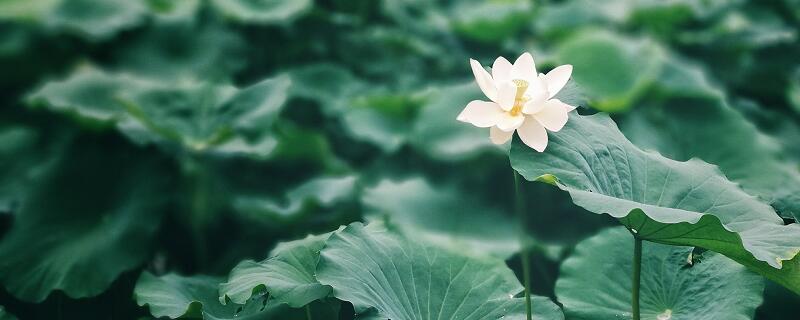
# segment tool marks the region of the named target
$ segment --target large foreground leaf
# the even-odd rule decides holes
[[[686,262],[693,248],[664,245],[646,242],[643,247],[640,299],[642,319],[655,320],[714,320],[719,319],[742,320],[752,319],[755,309],[761,304],[764,287],[763,278],[721,255],[711,252],[704,253],[690,265]],[[631,318],[631,286],[633,238],[628,231],[620,226],[603,232],[580,243],[576,248],[575,253],[562,264],[560,277],[556,285],[556,293],[560,302],[564,305],[566,315],[571,319],[604,320]]]
[[[317,277],[320,283],[331,286],[335,297],[353,303],[357,314],[366,314],[373,319],[524,319],[524,300],[515,296],[523,289],[513,273],[502,260],[494,259],[483,260],[460,255],[392,233],[379,224],[374,223],[367,226],[355,223],[332,235],[321,253],[321,258],[317,270]],[[560,309],[546,298],[536,297],[534,303],[535,319],[563,319]]]
[[[513,143],[510,157],[512,166],[527,179],[549,182],[570,193],[574,203],[590,211],[615,217],[646,240],[675,245],[699,246],[721,253],[800,294],[800,261],[796,257],[800,247],[800,225],[785,225],[772,208],[744,192],[735,184],[729,181],[714,167],[698,160],[680,162],[640,150],[626,139],[607,115],[600,114],[592,116],[572,115],[564,129],[550,135],[550,143],[544,153],[538,153],[517,140]]]
[[[140,306],[148,306],[151,313],[154,317],[212,319],[216,320],[229,319],[262,320],[277,319],[302,319],[306,317],[304,309],[293,309],[274,301],[269,300],[264,296],[260,296],[248,301],[245,305],[226,305],[220,304],[217,298],[217,286],[220,279],[207,276],[199,276],[187,277],[171,274],[157,277],[145,271],[138,281],[134,290],[134,298]],[[338,315],[338,302],[316,304],[313,309],[318,319],[335,319]]]
[[[441,246],[460,252],[482,255],[491,255],[502,258],[507,258],[516,253],[520,246],[519,229],[509,214],[473,199],[466,198],[454,187],[433,187],[421,178],[417,178],[397,182],[385,180],[366,190],[362,200],[368,212],[377,219],[388,216],[393,225],[399,226],[407,235],[424,239]]]
[[[373,304],[358,304],[357,299],[349,301],[356,303],[359,315],[379,317],[373,309],[381,310],[388,309],[389,315],[381,313],[387,317],[410,303],[417,307],[432,308],[427,311],[416,312],[415,319],[424,314],[432,316],[440,315],[444,318],[465,319],[489,319],[506,315],[513,318],[522,315],[522,300],[512,297],[521,289],[517,280],[501,260],[472,258],[455,254],[432,246],[413,243],[400,235],[385,230],[382,224],[375,223],[366,228],[358,224],[334,232],[280,244],[271,254],[269,258],[261,262],[243,261],[231,273],[228,282],[220,286],[220,301],[242,304],[259,294],[268,293],[278,301],[299,307],[330,295],[332,287],[342,289],[340,279],[334,279],[336,272],[362,272],[349,275],[349,282],[353,284],[370,274],[382,273],[416,277],[418,282],[403,278],[405,288],[395,283],[383,283],[389,279],[377,280],[381,290],[396,290],[392,292],[378,292],[380,296],[400,298],[404,296],[436,300],[439,304],[428,306],[426,301],[388,301],[389,305]],[[345,254],[344,250],[354,255],[364,248],[343,248],[341,242],[359,237],[359,243],[386,246],[387,254],[395,255],[391,259],[381,260],[378,252],[362,252],[362,258],[370,257],[370,263],[365,265],[369,270],[332,270],[318,265],[321,250],[331,244],[330,237],[338,237],[333,246],[335,254]],[[536,298],[537,312],[544,319],[561,319],[557,307],[544,298]],[[354,295],[361,296],[366,289],[362,287],[335,297],[346,300]],[[338,256],[326,267],[337,268],[349,257]],[[420,256],[406,256],[404,264],[397,261],[398,255],[419,251]],[[444,269],[462,267],[466,268],[459,273],[467,278],[455,274],[447,274]],[[316,279],[323,272],[330,283],[322,284]],[[460,313],[453,309],[459,303],[464,303]],[[390,264],[402,269],[371,269],[378,267],[390,268]],[[474,284],[482,288],[471,292],[467,292]],[[472,315],[468,315],[472,308],[481,309]],[[452,283],[453,287],[448,295],[446,286]],[[383,261],[381,266],[373,265],[377,261]],[[403,273],[413,269],[414,273]],[[398,315],[391,318],[403,318]]]
[[[117,276],[140,265],[148,255],[150,244],[159,224],[164,202],[164,181],[157,165],[151,159],[136,155],[129,150],[120,150],[108,145],[119,141],[101,143],[87,139],[79,139],[73,143],[61,162],[38,180],[21,202],[10,232],[0,241],[0,281],[11,294],[25,301],[43,301],[53,290],[62,290],[68,297],[78,298],[94,296],[105,290]]]

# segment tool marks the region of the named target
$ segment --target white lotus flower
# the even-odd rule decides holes
[[[458,116],[457,120],[470,123],[478,127],[490,127],[490,140],[496,144],[502,144],[510,140],[515,130],[526,145],[540,152],[544,152],[548,141],[547,130],[554,132],[561,130],[568,120],[568,113],[576,108],[553,97],[567,84],[572,72],[572,65],[562,65],[545,74],[537,74],[533,58],[530,53],[525,52],[512,64],[503,57],[497,57],[491,69],[491,75],[475,59],[469,59],[478,86],[491,101],[472,100]]]

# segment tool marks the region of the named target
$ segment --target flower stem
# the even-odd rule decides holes
[[[634,248],[633,264],[632,285],[632,298],[631,303],[633,316],[633,320],[640,320],[640,312],[639,299],[640,287],[641,271],[642,249],[642,241],[639,237],[634,234],[635,245]]]
[[[524,210],[524,199],[520,191],[521,187],[519,175],[516,171],[512,169],[514,174],[515,196],[515,212],[519,220],[520,226],[520,245],[522,270],[526,313],[527,320],[532,320],[532,305],[530,295],[530,260],[527,237],[527,221]]]

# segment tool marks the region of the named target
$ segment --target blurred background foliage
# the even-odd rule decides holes
[[[504,148],[490,144],[487,132],[454,120],[464,105],[481,96],[466,61],[474,57],[487,66],[499,55],[512,59],[526,50],[534,53],[540,73],[560,64],[574,64],[573,81],[586,100],[579,112],[609,111],[632,142],[680,161],[695,157],[718,166],[727,177],[774,207],[788,223],[800,217],[800,2],[793,0],[746,1],[742,0],[571,0],[567,1],[493,0],[433,1],[411,0],[0,0],[0,319],[5,319],[4,309],[22,319],[129,319],[151,315],[132,299],[134,285],[144,269],[147,276],[171,273],[206,276],[175,281],[220,282],[241,259],[263,259],[277,243],[331,230],[354,221],[387,220],[408,234],[463,252],[501,257],[519,273],[513,206],[513,179]],[[615,223],[610,218],[582,212],[565,194],[542,184],[526,183],[524,191],[530,205],[528,229],[533,240],[533,292],[553,298],[560,265],[580,241]],[[755,319],[786,319],[785,314],[797,314],[800,298],[770,283]],[[352,307],[342,305],[342,320],[352,316]]]

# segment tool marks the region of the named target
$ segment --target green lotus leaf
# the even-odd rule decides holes
[[[342,106],[335,103],[340,99],[348,95],[357,93],[365,89],[364,84],[353,75],[351,71],[340,65],[334,64],[315,64],[297,68],[289,72],[291,79],[294,84],[291,88],[291,92],[292,96],[304,98],[320,103],[323,108],[324,113],[335,115],[342,110],[334,109]]]
[[[180,82],[171,85],[123,73],[111,73],[84,67],[65,80],[48,83],[28,96],[28,102],[35,106],[44,106],[53,110],[73,115],[80,119],[94,122],[115,124],[116,128],[137,144],[147,144],[154,143],[167,149],[176,147],[193,152],[248,157],[260,160],[270,158],[278,143],[273,127],[286,99],[290,80],[285,75],[267,79],[242,89],[231,86],[208,83]]]
[[[642,26],[650,32],[660,36],[668,36],[676,33],[694,18],[691,1],[687,1],[680,0],[668,3],[653,1],[641,1],[641,5],[639,5],[630,14],[629,21],[638,26]]]
[[[731,53],[737,55],[750,53],[740,51],[744,49],[757,49],[783,43],[790,43],[796,40],[797,30],[783,20],[778,13],[767,10],[738,10],[726,12],[717,19],[714,25],[698,30],[687,30],[681,33],[680,40],[685,43],[696,44],[715,45],[720,52]]]
[[[462,197],[464,193],[453,187],[434,187],[421,178],[415,178],[402,181],[383,180],[365,191],[362,199],[365,209],[373,219],[380,220],[385,216],[389,218],[392,225],[400,227],[404,233],[413,238],[425,240],[455,251],[484,256],[490,255],[502,258],[508,258],[519,250],[520,245],[519,230],[510,214],[476,200]]]
[[[533,23],[537,31],[555,39],[561,39],[565,34],[570,33],[587,25],[605,25],[623,22],[627,17],[630,7],[620,1],[608,1],[601,3],[589,0],[578,0],[552,4],[545,6],[541,6],[541,10],[534,19]],[[607,5],[613,2],[615,5]]]
[[[281,243],[271,252],[269,258],[260,262],[248,260],[243,261],[232,270],[227,282],[220,285],[220,301],[224,303],[228,301],[238,304],[244,304],[247,300],[261,292],[267,292],[276,300],[294,307],[302,307],[313,301],[327,297],[331,291],[330,287],[319,283],[315,277],[315,273],[321,250],[332,233],[318,235],[311,235],[303,239]]]
[[[696,48],[692,55],[703,59],[706,68],[714,72],[715,78],[728,85],[731,92],[741,96],[758,97],[786,97],[786,83],[790,68],[795,65],[790,55],[782,48],[793,46],[798,36],[797,28],[791,23],[785,20],[782,12],[757,8],[743,7],[742,10],[732,10],[721,15],[715,20],[713,25],[695,30],[683,30],[677,36],[682,46],[686,46]],[[765,99],[771,103],[786,103],[778,100]],[[749,63],[757,58],[758,63]]]
[[[120,117],[123,110],[116,100],[119,91],[123,88],[130,88],[141,84],[138,80],[121,75],[111,74],[99,69],[87,66],[78,69],[65,79],[48,82],[31,93],[27,98],[28,103],[36,107],[44,107],[50,110],[70,115],[87,122],[109,123]]]
[[[6,311],[3,306],[0,306],[0,320],[17,320],[18,318],[11,314]]]
[[[584,116],[573,114],[565,127],[559,132],[550,134],[550,142],[545,152],[539,153],[515,139],[510,154],[512,167],[528,180],[541,180],[555,185],[570,194],[574,203],[594,213],[611,215],[646,240],[667,244],[702,247],[723,254],[774,281],[800,293],[800,261],[796,257],[800,247],[800,225],[785,225],[770,206],[749,195],[727,179],[717,168],[696,159],[685,162],[673,161],[658,154],[643,151],[626,139],[607,115]]]
[[[408,91],[392,92],[381,86],[372,89],[346,69],[334,65],[318,64],[292,70],[290,74],[294,84],[291,89],[292,96],[311,100],[318,103],[326,116],[340,118],[344,132],[356,140],[367,142],[388,153],[394,152],[406,143],[413,129],[414,119],[425,98],[425,93]]]
[[[422,103],[423,97],[415,93],[398,93],[376,92],[356,96],[339,103],[347,103],[348,107],[343,111],[341,118],[345,131],[355,139],[370,143],[387,153],[395,152],[406,143],[418,110]]]
[[[758,127],[761,132],[766,134],[779,144],[785,152],[787,157],[786,161],[793,163],[800,170],[800,144],[795,142],[800,140],[800,127],[789,112],[769,109],[753,101],[752,100],[740,100],[731,101],[730,106],[743,114]]]
[[[277,141],[277,145],[273,153],[273,159],[291,163],[298,164],[311,165],[323,168],[332,173],[347,172],[348,168],[346,163],[342,162],[334,152],[326,132],[315,128],[310,128],[302,127],[288,121],[284,122],[275,123],[274,132]]]
[[[156,17],[169,19],[186,18],[196,14],[199,4],[199,0],[183,0],[179,1],[161,0],[135,1],[105,1],[100,3],[89,0],[6,0],[0,3],[0,19],[8,20],[29,21],[40,23],[57,31],[66,30],[88,37],[92,40],[104,40],[127,28],[134,27],[144,21],[145,15],[152,12]]]
[[[592,106],[602,111],[617,112],[628,110],[636,100],[658,76],[665,58],[665,51],[654,42],[646,39],[641,40],[631,39],[606,31],[588,30],[571,37],[559,46],[556,52],[557,61],[574,65],[573,78],[581,87],[590,100]]]
[[[164,169],[154,160],[123,149],[108,147],[116,142],[79,139],[71,143],[59,162],[41,175],[20,203],[10,230],[0,241],[0,281],[11,294],[24,301],[41,302],[54,290],[59,290],[71,298],[81,298],[95,296],[106,290],[120,274],[138,267],[145,261],[165,208],[165,182],[158,172]]]
[[[669,35],[679,34],[685,24],[693,19],[703,21],[711,20],[728,11],[741,5],[743,1],[737,0],[707,1],[677,0],[671,1],[646,0],[642,1],[618,0],[611,0],[600,2],[589,0],[574,0],[557,3],[553,3],[542,7],[542,11],[536,18],[536,27],[549,35],[558,35],[587,26],[596,26],[610,27],[631,25],[648,27],[651,32]]]
[[[60,160],[62,152],[73,135],[69,132],[58,132],[59,138],[46,138],[44,133],[27,126],[19,125],[10,125],[4,124],[0,132],[0,162],[4,163],[0,171],[0,213],[11,213],[17,210],[19,206],[25,199],[30,191],[35,189],[36,182],[44,178]]]
[[[249,217],[268,220],[273,222],[277,220],[289,220],[322,209],[328,209],[345,202],[353,200],[355,192],[357,178],[353,176],[344,176],[342,177],[319,177],[306,182],[288,191],[284,199],[275,199],[249,195],[242,195],[235,198],[233,205],[236,210]]]
[[[420,140],[433,137],[421,137],[429,130],[436,130],[433,134],[444,135],[444,129],[427,129],[424,125],[438,125],[447,126],[451,123],[444,120],[454,117],[449,115],[439,118],[446,110],[431,110],[427,115],[429,120],[418,129],[415,125],[421,108],[426,105],[431,92],[425,91],[402,90],[393,92],[382,86],[371,86],[354,75],[351,71],[332,64],[317,64],[291,70],[290,74],[293,82],[291,93],[293,97],[301,98],[318,103],[326,116],[339,119],[342,123],[343,131],[353,139],[369,143],[387,153],[395,152],[412,139]],[[475,91],[469,92],[460,91],[455,95],[474,95]],[[448,92],[441,92],[442,102]],[[452,109],[451,105],[446,105],[447,110]],[[446,106],[443,102],[435,106]]]
[[[671,11],[678,10],[685,10],[685,8],[691,11],[695,18],[703,20],[713,19],[719,15],[731,10],[741,7],[744,2],[740,0],[727,0],[708,2],[700,2],[689,0],[680,0],[667,3],[662,2],[655,0],[657,1],[649,1],[635,2],[638,6],[637,10],[650,10],[648,11],[657,10]]]
[[[787,99],[790,102],[791,106],[797,114],[800,114],[800,68],[797,68],[792,74],[789,80],[789,85],[788,89],[786,93]]]
[[[221,279],[202,275],[187,277],[174,274],[169,274],[158,277],[148,272],[144,272],[140,277],[134,290],[134,298],[139,306],[148,306],[151,314],[157,318],[166,317],[171,319],[182,318],[195,318],[211,320],[236,319],[256,320],[305,319],[307,311],[300,309],[292,309],[285,305],[261,296],[252,298],[243,305],[222,305],[217,298],[217,292],[218,284]],[[336,319],[338,315],[338,302],[316,304],[312,306],[313,314],[319,319]]]
[[[313,1],[309,0],[212,0],[213,5],[224,15],[241,22],[259,24],[285,24],[311,9],[313,5]]]
[[[763,278],[725,257],[712,251],[692,256],[693,249],[689,247],[672,246],[646,242],[643,246],[643,254],[641,268],[640,309],[642,319],[655,320],[705,320],[720,319],[743,320],[752,319],[756,308],[762,303],[764,288]],[[617,227],[605,231],[582,242],[576,247],[575,252],[561,265],[561,274],[556,284],[556,293],[569,319],[605,320],[631,318],[631,286],[633,238],[625,228]]]
[[[795,294],[787,289],[770,281],[767,281],[763,298],[764,302],[756,311],[755,319],[778,319],[796,313],[795,306],[800,305],[800,295]]]
[[[661,100],[691,98],[700,98],[712,100],[724,98],[724,93],[715,82],[708,77],[701,65],[689,60],[676,55],[668,55],[663,66],[660,74],[653,84],[650,99],[645,100]]]
[[[417,36],[416,39],[407,39],[406,42],[411,42],[421,39],[432,34],[440,34],[449,30],[448,21],[447,19],[450,14],[445,3],[420,0],[399,1],[387,1],[385,0],[381,2],[380,9],[384,15],[399,24],[424,36]]]
[[[43,18],[44,15],[58,5],[60,0],[9,0],[7,1],[0,2],[0,19],[7,20],[37,20]]]
[[[437,88],[430,92],[418,115],[409,139],[414,147],[421,150],[430,156],[438,160],[462,160],[476,155],[483,152],[493,152],[497,154],[501,154],[502,149],[491,143],[487,131],[477,130],[473,127],[453,120],[470,101],[484,99],[477,86],[473,81]]]
[[[149,11],[155,15],[155,16],[164,20],[171,20],[192,19],[197,13],[200,7],[201,0],[183,0],[179,1],[163,0],[149,0],[145,3],[148,5]]]
[[[660,86],[660,90],[666,97],[661,101],[648,103],[637,108],[627,115],[621,123],[621,129],[631,141],[641,148],[656,150],[669,158],[681,161],[696,157],[718,166],[728,179],[740,183],[742,188],[748,193],[759,197],[770,204],[784,217],[796,219],[800,218],[800,172],[792,165],[784,160],[786,156],[777,143],[762,133],[741,114],[727,105],[717,94],[718,90],[712,90],[704,97],[690,98],[684,88],[703,81],[692,81],[687,77],[676,77],[672,81]],[[689,70],[682,71],[688,74]]]
[[[243,89],[204,83],[185,83],[166,87],[160,84],[155,84],[133,88],[122,92],[120,97],[130,116],[119,127],[121,131],[138,143],[155,143],[165,146],[176,145],[185,150],[216,154],[249,156],[258,159],[265,159],[269,157],[277,144],[275,137],[269,132],[283,106],[290,83],[288,77],[281,76],[265,80]]]
[[[706,1],[679,0],[666,2],[649,0],[651,1],[628,1],[633,7],[628,18],[630,23],[647,27],[649,31],[658,35],[667,37],[682,33],[685,29],[686,25],[694,21],[701,21],[705,22],[712,20],[730,10],[741,6],[742,1],[738,0]]]
[[[522,287],[511,270],[500,259],[481,259],[461,255],[393,233],[380,224],[374,223],[366,226],[356,222],[330,236],[322,253],[317,269],[317,278],[321,284],[332,286],[334,297],[353,303],[357,314],[368,314],[370,319],[525,319],[524,299],[514,297],[522,291]],[[558,307],[546,298],[533,297],[534,319],[563,319],[563,315]]]
[[[528,24],[532,15],[533,3],[523,0],[511,0],[507,1],[464,1],[455,3],[448,9],[451,27],[458,33],[466,37],[485,42],[499,42],[512,37]],[[487,16],[488,11],[493,13]]]
[[[415,1],[381,1],[382,9],[406,6],[402,17],[395,19],[395,25],[374,25],[370,28],[362,29],[347,34],[340,38],[337,50],[346,66],[357,74],[364,76],[370,88],[374,88],[377,82],[368,79],[382,78],[390,81],[381,83],[393,83],[407,89],[409,84],[427,85],[431,79],[422,78],[422,75],[452,73],[456,70],[463,70],[464,62],[468,57],[465,53],[448,45],[458,41],[448,29],[446,17],[442,16],[441,12],[420,10],[424,8],[437,6],[441,3],[413,0]],[[397,65],[402,65],[405,72],[397,72]],[[390,86],[396,92],[398,87]]]
[[[189,19],[164,19],[156,21],[140,32],[132,34],[126,41],[113,49],[113,67],[120,72],[125,72],[150,79],[157,79],[164,82],[181,81],[188,79],[208,79],[220,81],[229,80],[232,74],[242,69],[245,65],[245,52],[246,44],[242,37],[224,24],[216,22],[199,22]],[[186,3],[191,1],[177,1],[161,0],[170,3]]]
[[[441,51],[446,46],[437,47],[436,41],[445,38],[456,40],[455,35],[472,40],[488,43],[497,43],[510,39],[524,29],[528,24],[533,14],[533,5],[529,2],[520,0],[488,1],[471,0],[450,2],[436,2],[413,0],[411,1],[381,1],[380,8],[386,16],[413,33],[405,37],[404,42],[410,46],[421,47],[426,47],[427,54],[433,51]],[[442,64],[448,59],[441,59]],[[485,13],[492,12],[491,16]]]
[[[48,27],[59,30],[64,30],[76,33],[91,40],[104,40],[123,30],[131,28],[143,22],[148,9],[143,1],[111,0],[104,1],[84,0],[62,0],[43,16],[43,21]]]

